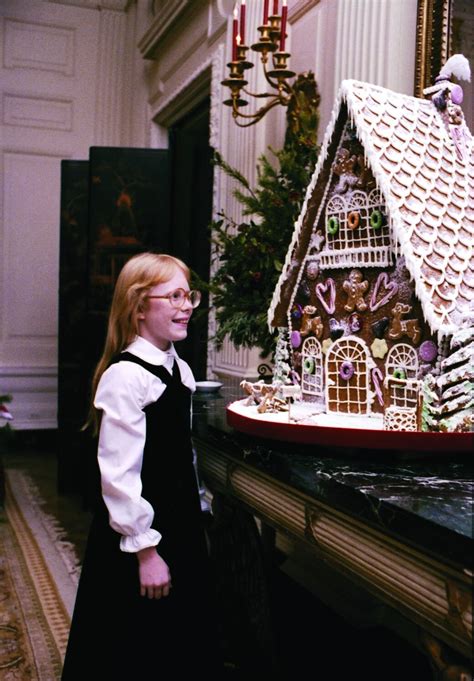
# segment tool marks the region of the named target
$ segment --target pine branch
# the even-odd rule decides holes
[[[226,162],[218,151],[214,151],[213,164],[219,167],[230,177],[234,179],[238,182],[251,194],[253,194],[252,188],[245,177],[235,168],[231,166]]]

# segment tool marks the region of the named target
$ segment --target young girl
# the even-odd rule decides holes
[[[215,652],[217,643],[212,620],[206,545],[200,522],[201,515],[190,433],[190,400],[195,384],[190,368],[176,353],[173,342],[185,339],[191,314],[200,301],[200,292],[189,290],[189,270],[183,262],[169,255],[146,253],[134,257],[124,265],[117,282],[111,308],[105,349],[93,379],[95,395],[92,420],[100,423],[98,453],[102,494],[92,523],[78,590],[62,677],[63,681],[91,678],[106,680],[180,678],[180,673],[201,671],[206,676],[221,678]]]

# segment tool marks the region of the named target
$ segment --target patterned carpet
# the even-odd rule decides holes
[[[25,472],[17,470],[6,470],[6,492],[5,507],[0,516],[0,681],[55,681],[60,678],[62,663],[65,651],[79,573],[78,561],[72,546],[62,539],[63,534],[56,521],[42,510],[42,502],[37,488]]]

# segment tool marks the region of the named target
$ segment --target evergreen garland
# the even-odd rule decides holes
[[[287,111],[287,131],[283,148],[278,151],[270,150],[277,160],[276,168],[265,155],[261,157],[257,166],[258,178],[257,187],[252,189],[245,177],[216,153],[214,163],[239,184],[234,194],[244,208],[243,214],[249,217],[248,221],[237,224],[223,212],[211,225],[216,257],[219,263],[209,285],[216,311],[217,331],[213,342],[220,348],[226,336],[237,346],[260,347],[262,357],[274,352],[275,336],[270,334],[267,323],[267,312],[290,244],[295,222],[300,213],[307,188],[317,160],[317,136],[319,96],[313,74],[301,74],[294,85],[295,95]]]

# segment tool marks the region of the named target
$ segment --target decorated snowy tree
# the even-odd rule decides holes
[[[289,376],[291,369],[289,362],[290,357],[289,346],[288,330],[284,328],[278,328],[278,335],[274,357],[274,369],[273,378],[274,382],[278,381],[284,384],[289,382]]]
[[[452,353],[440,361],[440,372],[437,377],[427,376],[424,380],[422,387],[423,395],[422,428],[426,430],[433,430],[459,432],[474,430],[474,336],[473,315],[468,315],[462,324],[459,330],[454,333],[449,344]]]

